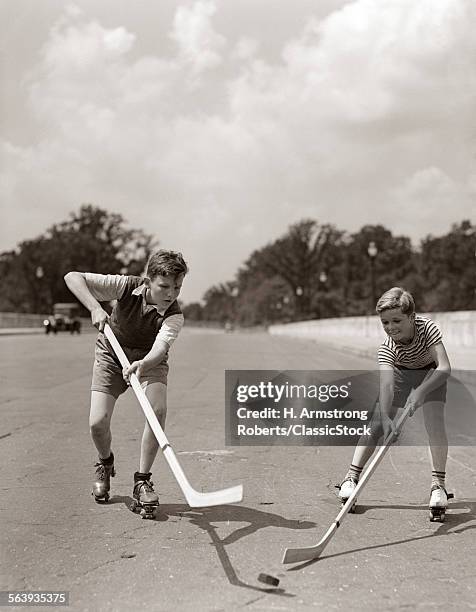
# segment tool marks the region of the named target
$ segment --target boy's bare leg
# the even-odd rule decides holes
[[[156,510],[159,504],[158,496],[153,487],[153,483],[151,480],[151,469],[159,448],[157,440],[146,419],[141,444],[141,450],[139,467],[139,471],[134,473],[134,484],[133,495],[134,501],[132,507],[136,512],[139,508],[143,518],[154,518]],[[163,430],[165,426],[166,411],[167,407],[166,400],[166,394],[167,388],[165,384],[158,382],[148,382],[142,386],[154,412],[158,419]]]
[[[112,436],[110,426],[111,419],[116,401],[115,397],[109,394],[97,391],[91,391],[91,402],[89,422],[91,436],[101,459],[106,459],[110,457]]]
[[[139,473],[149,473],[156,457],[159,446],[156,438],[147,421],[146,420],[141,443],[141,451],[139,469]],[[167,403],[166,399],[167,391],[167,386],[159,382],[147,383],[145,391],[147,397],[154,411],[157,416],[162,429],[165,429],[165,424],[167,408]]]
[[[430,454],[433,472],[445,473],[448,450],[448,442],[445,425],[444,412],[445,403],[441,402],[429,402],[424,404],[423,408],[424,420],[429,439]]]
[[[89,422],[91,435],[98,452],[99,460],[95,465],[96,469],[96,474],[95,481],[93,485],[92,493],[99,504],[109,500],[110,482],[110,478],[115,475],[114,464],[114,457],[111,451],[111,436],[110,423],[116,399],[112,395],[105,393],[96,391],[92,391],[91,396],[91,405]]]
[[[356,445],[351,463],[344,479],[339,487],[339,496],[342,502],[345,503],[356,486],[366,464],[371,457],[382,438],[383,432],[381,413],[378,402],[375,407],[370,425],[371,432],[369,436],[362,436]],[[390,417],[393,421],[397,410],[397,407],[392,407]]]
[[[369,436],[362,436],[357,443],[352,460],[352,465],[356,467],[363,468],[372,455],[383,434],[381,419],[380,407],[377,402],[372,419],[370,423],[371,435]],[[391,418],[393,419],[397,410],[393,406]]]
[[[429,439],[429,450],[432,467],[432,473],[430,497],[429,503],[430,513],[430,520],[444,521],[445,513],[448,503],[448,494],[446,490],[446,465],[448,450],[448,443],[444,419],[444,402],[429,402],[423,405],[424,420]]]

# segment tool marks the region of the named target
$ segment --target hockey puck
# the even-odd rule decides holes
[[[273,576],[264,573],[260,573],[258,576],[258,581],[270,585],[276,588],[279,584],[279,579]]]

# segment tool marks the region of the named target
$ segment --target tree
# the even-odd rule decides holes
[[[404,236],[393,236],[392,232],[380,225],[367,225],[348,237],[343,247],[345,251],[345,277],[342,282],[345,288],[344,309],[346,315],[374,314],[376,301],[383,292],[397,285],[402,285],[408,290],[413,292],[419,288],[417,280],[417,263],[410,239]]]
[[[394,235],[382,225],[366,225],[353,234],[348,234],[328,224],[319,225],[317,221],[305,219],[289,227],[285,234],[273,242],[253,252],[238,271],[234,280],[212,288],[205,294],[205,304],[202,312],[205,320],[225,321],[230,319],[243,325],[254,325],[302,319],[374,314],[376,301],[383,292],[398,284],[414,294],[419,311],[467,309],[476,307],[475,285],[476,275],[475,269],[476,235],[475,227],[468,221],[455,225],[447,235],[436,238],[429,236],[424,240],[420,251],[416,251],[408,237]]]
[[[0,254],[0,272],[6,284],[14,289],[0,297],[0,310],[6,311],[11,310],[22,312],[48,312],[54,302],[71,301],[72,297],[63,280],[63,275],[72,270],[111,273],[141,274],[150,255],[156,244],[153,237],[140,230],[126,228],[123,216],[89,205],[82,205],[77,213],[72,213],[67,221],[54,225],[38,238],[21,242],[16,251]]]
[[[319,225],[317,221],[306,219],[291,226],[286,234],[274,242],[259,250],[254,252],[245,264],[245,269],[242,273],[239,287],[241,295],[242,278],[261,276],[269,278],[278,277],[284,285],[288,300],[294,304],[294,318],[303,319],[321,315],[316,307],[316,297],[320,289],[321,275],[326,269],[334,266],[340,259],[338,247],[343,232],[338,231],[334,226],[328,224]]]
[[[223,323],[236,320],[234,300],[234,284],[231,282],[226,283],[211,287],[205,294],[203,299],[205,303],[203,310],[204,320]]]
[[[438,237],[427,236],[421,243],[421,257],[420,261],[421,275],[424,280],[422,302],[424,309],[429,311],[438,310],[450,311],[471,309],[476,307],[475,289],[476,285],[476,226],[471,224],[470,220],[465,220],[458,224],[453,224],[450,232],[444,236]]]
[[[204,308],[199,302],[194,302],[183,306],[182,311],[186,321],[193,321],[198,322],[204,320],[205,317]]]

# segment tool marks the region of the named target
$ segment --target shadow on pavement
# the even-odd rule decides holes
[[[430,534],[402,539],[377,545],[361,547],[330,555],[326,555],[313,560],[305,562],[288,569],[288,571],[294,571],[302,569],[324,559],[330,559],[355,553],[365,551],[383,549],[419,540],[424,540],[438,536],[457,534],[463,533],[465,531],[476,528],[476,524],[471,525],[466,523],[476,520],[476,500],[471,500],[463,499],[456,502],[450,502],[444,523],[434,522],[433,525],[438,525],[437,529]],[[368,510],[377,508],[401,510],[415,510],[420,511],[425,510],[428,512],[428,504],[412,505],[373,505],[364,506],[357,506],[358,511],[354,514],[363,514]],[[455,510],[466,510],[466,512],[451,513]],[[428,517],[428,524],[431,524]]]
[[[212,544],[215,548],[226,576],[231,585],[249,589],[258,592],[286,597],[295,597],[295,595],[287,592],[281,588],[259,587],[245,582],[239,578],[225,547],[266,527],[276,527],[290,529],[311,529],[317,525],[313,522],[309,521],[289,520],[275,513],[265,512],[244,506],[233,505],[199,509],[190,509],[187,504],[161,504],[155,520],[159,522],[167,521],[171,517],[185,518],[208,534]],[[241,527],[223,539],[218,536],[216,523],[249,523],[245,527]],[[123,503],[129,510],[133,500],[130,496],[111,496],[109,504]]]
[[[294,597],[295,595],[288,593],[283,589],[271,588],[263,588],[246,583],[239,578],[226,551],[226,546],[252,534],[265,527],[278,527],[292,529],[308,529],[316,526],[314,522],[289,520],[277,514],[266,512],[243,506],[224,506],[217,508],[208,508],[201,510],[191,510],[185,513],[191,520],[192,524],[196,525],[208,534],[215,549],[230,584],[260,592],[289,597]],[[232,522],[249,523],[244,527],[240,528],[221,540],[216,532],[217,527],[211,523],[226,522]]]

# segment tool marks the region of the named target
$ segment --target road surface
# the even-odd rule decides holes
[[[476,544],[476,451],[474,446],[451,447],[447,479],[456,498],[444,524],[429,523],[427,507],[430,471],[426,447],[393,447],[364,492],[358,513],[347,518],[319,561],[292,567],[280,565],[285,547],[309,545],[320,539],[340,509],[333,487],[344,475],[353,451],[350,447],[225,446],[224,369],[326,370],[373,368],[372,361],[306,342],[270,336],[264,333],[219,333],[186,329],[172,350],[167,434],[189,479],[197,489],[210,490],[243,483],[246,496],[242,504],[190,511],[163,457],[158,456],[153,476],[162,503],[157,521],[145,521],[130,511],[132,473],[136,471],[143,416],[131,390],[118,401],[113,421],[113,438],[117,475],[112,481],[112,503],[96,506],[90,494],[96,457],[87,427],[94,334],[0,337],[3,375],[0,436],[1,504],[1,590],[69,590],[71,611],[123,611],[133,608],[158,611],[283,610],[437,610],[442,609],[472,610],[476,608],[476,573],[473,555]],[[280,587],[274,590],[256,580],[260,571],[279,577]]]

